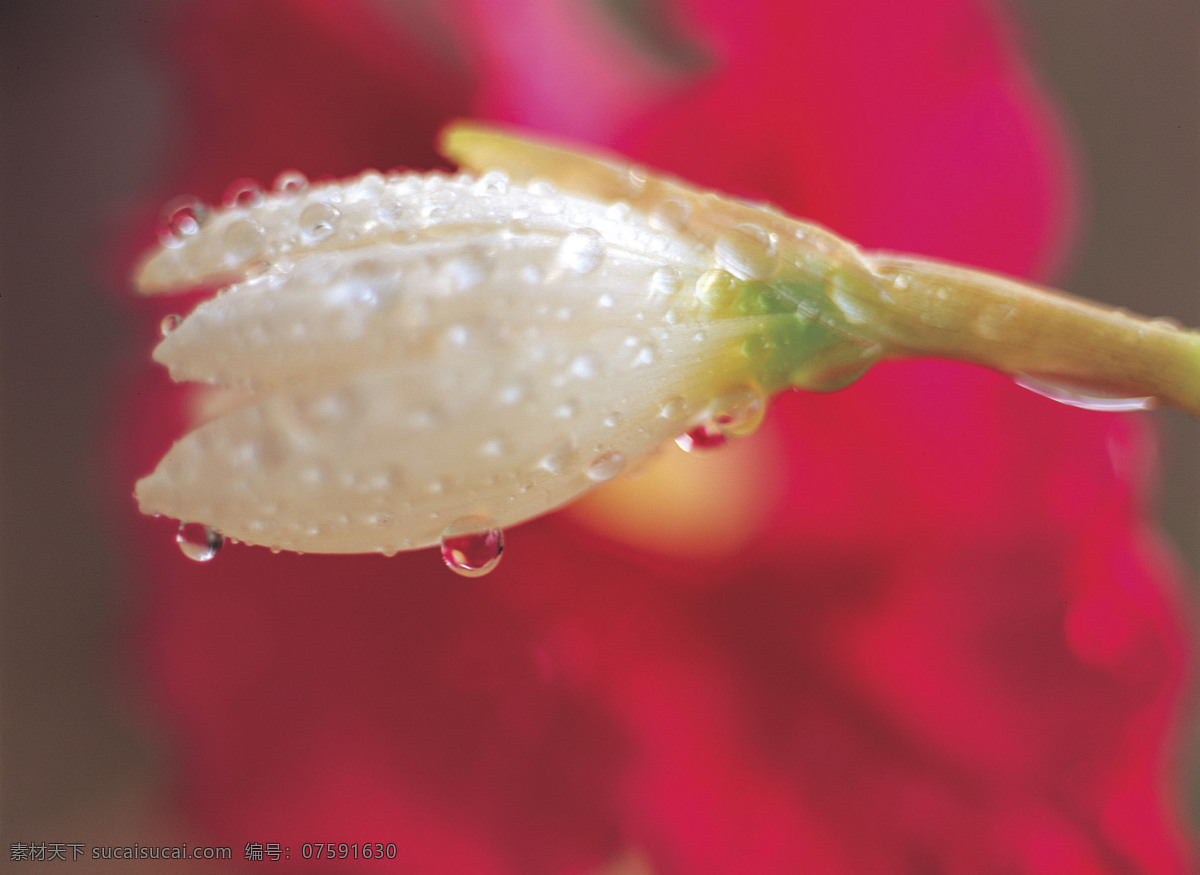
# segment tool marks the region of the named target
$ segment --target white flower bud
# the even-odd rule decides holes
[[[762,393],[752,382],[743,342],[771,317],[734,315],[716,320],[703,295],[718,265],[712,248],[630,208],[555,190],[547,183],[518,184],[493,172],[485,175],[377,174],[267,197],[259,203],[215,213],[181,245],[161,247],[144,265],[137,280],[144,291],[162,291],[240,277],[170,330],[153,355],[175,378],[244,389],[246,401],[185,435],[135,491],[142,510],[207,524],[240,541],[305,552],[392,552],[430,546],[458,519],[478,515],[504,528],[543,513],[634,466],[660,445],[717,412],[722,398]]]

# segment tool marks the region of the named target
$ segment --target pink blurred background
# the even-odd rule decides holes
[[[129,599],[122,545],[111,537],[98,497],[108,380],[118,355],[140,354],[112,296],[104,289],[106,262],[124,207],[165,178],[177,96],[146,53],[145,36],[176,6],[176,0],[17,0],[0,6],[0,136],[5,160],[0,175],[0,376],[4,391],[0,416],[0,583],[3,593],[0,812],[6,841],[141,841],[152,820],[159,749],[137,722],[137,698],[121,677],[119,638]],[[1190,0],[1161,0],[1148,4],[1105,4],[1087,0],[1013,0],[1014,17],[1023,24],[1029,56],[1072,130],[1085,196],[1077,247],[1058,283],[1091,298],[1200,325],[1200,9]],[[1200,424],[1170,412],[1154,414],[1163,438],[1162,518],[1195,578],[1200,563]]]

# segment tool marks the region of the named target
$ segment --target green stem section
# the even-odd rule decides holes
[[[875,281],[873,289],[854,282],[841,289],[875,317],[855,331],[878,340],[893,354],[949,358],[980,364],[1014,375],[1023,375],[1113,397],[1152,397],[1194,415],[1200,415],[1200,335],[1163,320],[1150,320],[1037,286],[984,272],[909,256],[874,254],[865,257]]]

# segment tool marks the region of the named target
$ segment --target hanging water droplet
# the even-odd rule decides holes
[[[746,383],[729,388],[716,397],[709,405],[706,418],[676,438],[676,444],[685,451],[691,452],[715,449],[726,444],[730,438],[748,435],[758,428],[765,414],[766,406],[766,396],[758,386],[752,383]]]
[[[697,425],[675,439],[676,444],[686,452],[693,452],[713,449],[723,446],[728,442],[729,438],[719,427],[712,422],[705,422]]]
[[[166,246],[174,248],[182,245],[189,239],[198,233],[208,216],[208,207],[198,199],[190,196],[182,196],[171,201],[163,209],[163,226],[160,231],[160,241]]]
[[[1046,380],[1019,373],[1014,379],[1017,385],[1042,396],[1066,405],[1094,411],[1125,412],[1152,409],[1158,400],[1152,396],[1128,397],[1089,388],[1073,386],[1066,383]]]
[[[710,420],[724,435],[737,437],[749,435],[759,427],[765,415],[767,404],[766,396],[762,389],[756,384],[748,382],[728,388],[713,399],[708,409],[712,412]]]
[[[207,562],[213,559],[223,546],[224,538],[217,530],[199,523],[181,522],[175,537],[176,542],[184,556],[195,562]]]
[[[178,314],[169,314],[164,316],[160,323],[160,331],[162,336],[165,337],[174,331],[183,322],[183,317]]]
[[[257,181],[249,178],[243,178],[231,183],[227,189],[223,201],[224,205],[229,208],[250,208],[260,205],[265,198],[261,188]]]
[[[458,518],[445,529],[441,537],[440,548],[443,561],[454,572],[465,577],[480,577],[492,571],[499,563],[504,547],[504,536],[502,530],[495,528],[490,517],[482,514],[473,514]]]
[[[591,228],[584,228],[572,232],[564,238],[557,255],[558,264],[566,269],[582,275],[594,271],[600,264],[605,254],[605,243],[599,232]]]
[[[308,186],[307,176],[298,170],[292,169],[281,172],[276,178],[273,185],[274,191],[280,194],[293,197],[303,192]]]
[[[339,210],[330,204],[322,202],[316,202],[307,206],[302,212],[299,219],[299,223],[302,239],[308,243],[315,243],[328,237],[335,231],[340,215]]]
[[[248,218],[234,221],[227,227],[223,236],[224,246],[228,253],[239,261],[249,259],[260,254],[264,246],[265,230],[260,224]]]
[[[612,451],[596,456],[589,464],[586,470],[586,476],[594,482],[604,482],[612,479],[619,475],[625,466],[625,458],[620,452]]]
[[[717,263],[736,276],[748,280],[765,280],[774,275],[780,264],[780,257],[774,235],[754,224],[743,224],[724,233],[717,239],[714,250]]]

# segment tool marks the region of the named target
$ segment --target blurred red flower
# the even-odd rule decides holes
[[[630,860],[657,872],[1186,872],[1191,864],[1169,781],[1186,658],[1175,572],[1143,507],[1155,449],[1143,419],[1060,408],[980,369],[921,361],[881,367],[844,393],[780,397],[760,433],[697,463],[690,460],[513,531],[500,569],[478,582],[454,578],[431,551],[391,558],[276,555],[235,545],[208,566],[191,566],[174,547],[170,521],[141,519],[126,501],[144,585],[134,648],[172,749],[178,804],[191,823],[223,841],[281,842],[298,862],[304,842],[394,842],[400,872],[583,872]],[[216,201],[230,180],[296,167],[313,176],[346,175],[368,166],[438,166],[431,148],[438,127],[458,115],[498,119],[605,144],[694,181],[777,203],[870,246],[916,251],[1022,275],[1046,274],[1061,251],[1070,217],[1065,151],[1052,114],[1017,57],[1004,21],[986,0],[769,0],[654,3],[464,0],[447,2],[212,0],[194,5],[163,39],[186,109],[171,196],[185,190]],[[127,396],[115,470],[123,497],[185,428],[188,395],[147,363]],[[337,871],[386,871],[381,862],[344,860]],[[138,305],[149,325],[177,301]]]

